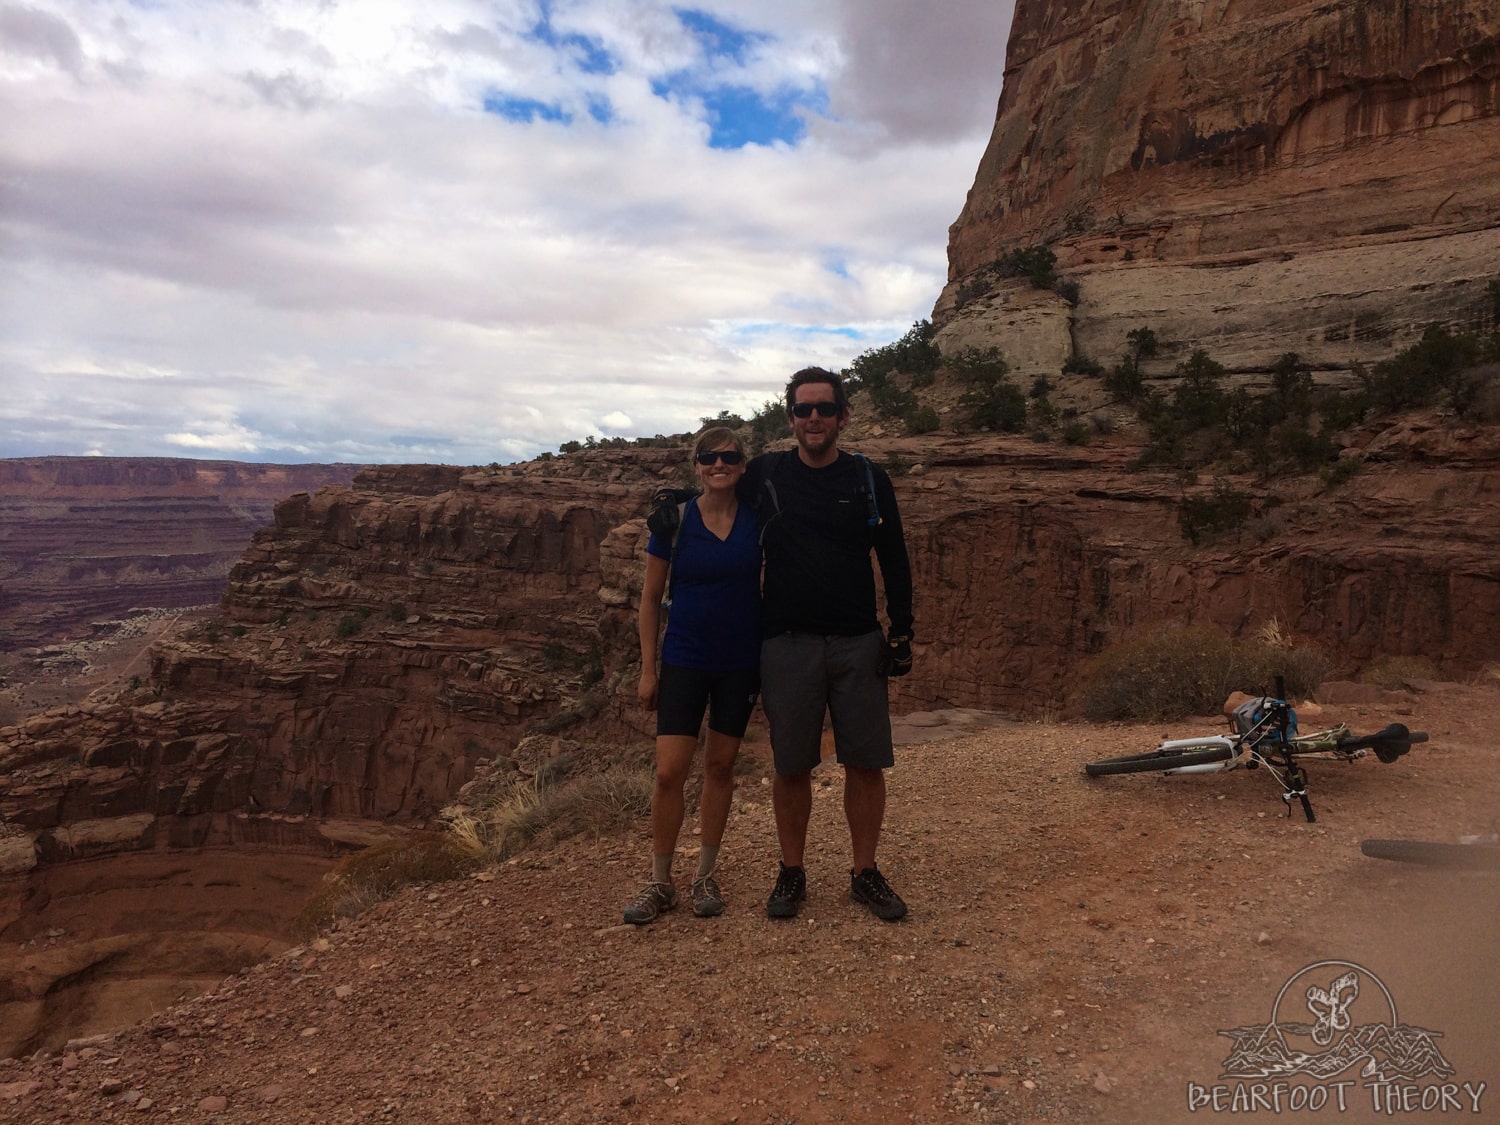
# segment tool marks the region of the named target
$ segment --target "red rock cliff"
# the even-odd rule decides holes
[[[1290,350],[1328,371],[1383,358],[1434,320],[1483,325],[1493,314],[1485,293],[1500,254],[1500,5],[1490,0],[1322,0],[1018,0],[996,125],[964,208],[950,231],[950,283],[935,309],[945,347],[997,344],[1020,370],[1052,373],[1072,353],[1108,361],[1124,350],[1125,332],[1146,325],[1180,349],[1202,346],[1233,369],[1256,372]],[[960,294],[983,266],[1010,250],[1043,242],[1054,247],[1061,272],[1081,284],[1077,308],[1010,286],[961,302]]]

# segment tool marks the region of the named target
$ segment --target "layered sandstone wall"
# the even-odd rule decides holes
[[[1500,255],[1500,5],[1490,0],[1292,2],[1288,0],[1019,0],[1013,25],[996,125],[964,208],[950,231],[950,281],[934,311],[942,346],[998,345],[1020,372],[1056,374],[1059,357],[1076,354],[1107,361],[1123,352],[1126,331],[1148,325],[1170,346],[1154,369],[1166,370],[1190,348],[1203,347],[1234,371],[1261,372],[1288,350],[1330,372],[1377,360],[1410,343],[1430,321],[1489,328],[1496,315],[1488,292]],[[1079,304],[1025,294],[1013,283],[961,304],[960,293],[984,266],[1012,249],[1051,244],[1063,274],[1080,284]],[[1040,301],[1045,309],[1025,313],[1016,303]]]
[[[645,501],[653,485],[676,476],[680,453],[624,449],[506,470],[379,469],[343,486],[288,498],[232,573],[217,640],[182,633],[156,646],[149,683],[136,691],[0,731],[0,817],[11,836],[10,867],[110,852],[245,842],[306,845],[321,818],[426,819],[450,801],[481,759],[514,755],[533,767],[548,754],[553,730],[616,750],[649,742],[652,724],[633,699],[638,653],[633,622],[643,566]],[[1345,674],[1380,654],[1419,654],[1461,677],[1500,657],[1500,433],[1413,419],[1357,438],[1365,467],[1335,492],[1312,480],[1280,484],[1242,478],[1260,514],[1234,541],[1195,549],[1177,526],[1185,486],[1175,474],[1131,471],[1135,448],[1124,440],[1071,449],[994,435],[862,443],[871,455],[921,467],[896,479],[917,579],[915,672],[892,686],[898,712],[960,705],[1031,715],[1063,706],[1090,656],[1139,626],[1166,621],[1207,623],[1242,636],[1274,620],[1290,634],[1322,645]]]

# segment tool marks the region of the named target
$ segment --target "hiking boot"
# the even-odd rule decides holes
[[[895,921],[905,917],[908,908],[874,865],[856,874],[851,871],[851,884],[850,897],[853,902],[867,906],[876,917],[886,921]]]
[[[725,909],[725,904],[716,881],[711,873],[694,878],[691,889],[694,914],[698,917],[712,917],[722,914]]]
[[[627,924],[642,925],[650,923],[662,912],[674,908],[677,903],[677,892],[672,884],[652,881],[647,883],[630,903],[624,908],[623,917]]]
[[[800,904],[806,897],[806,880],[804,867],[789,867],[782,862],[776,884],[767,901],[766,908],[769,917],[781,919],[787,919],[795,917],[799,910]]]

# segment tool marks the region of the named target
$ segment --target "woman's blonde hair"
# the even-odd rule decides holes
[[[746,450],[743,441],[735,431],[725,426],[715,425],[706,428],[697,435],[692,448],[692,456],[695,461],[697,455],[705,450],[717,448],[729,443],[744,457]]]

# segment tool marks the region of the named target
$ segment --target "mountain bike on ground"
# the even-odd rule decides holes
[[[1308,776],[1301,763],[1308,758],[1353,762],[1373,752],[1380,761],[1389,764],[1408,752],[1413,744],[1429,740],[1426,732],[1409,730],[1403,723],[1392,723],[1370,735],[1356,735],[1343,723],[1324,730],[1299,734],[1294,710],[1285,699],[1284,678],[1277,677],[1274,696],[1256,697],[1237,707],[1231,721],[1234,733],[1164,741],[1152,752],[1088,762],[1084,768],[1089,777],[1139,773],[1187,774],[1219,772],[1236,769],[1263,769],[1280,784],[1289,816],[1293,799],[1299,802],[1309,823],[1316,820],[1307,792]]]

